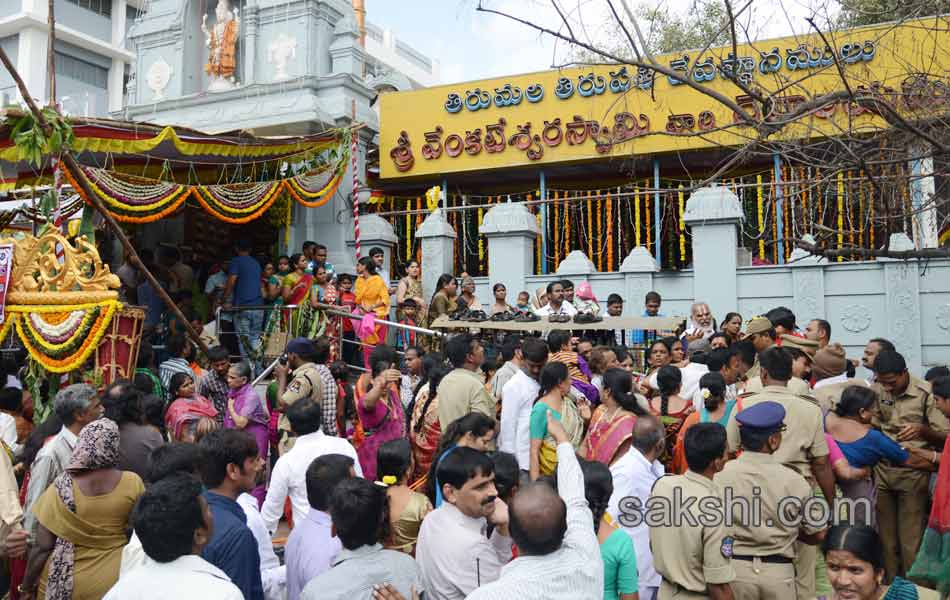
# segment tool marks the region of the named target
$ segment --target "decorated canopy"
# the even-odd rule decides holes
[[[317,207],[329,200],[338,188],[349,159],[349,141],[352,130],[330,130],[314,135],[295,137],[263,138],[241,131],[211,135],[186,128],[120,121],[70,117],[68,121],[74,137],[68,148],[76,155],[93,190],[117,220],[133,223],[151,222],[174,213],[189,199],[216,218],[233,223],[245,223],[261,216],[276,200],[284,195],[307,207]],[[17,142],[18,136],[32,127],[32,118],[19,110],[7,110],[0,131],[0,191],[25,190],[31,186],[56,184],[55,166],[25,144]],[[79,193],[79,185],[64,171],[68,183]],[[59,208],[77,210],[83,203],[73,202]],[[20,214],[28,207],[15,207]]]

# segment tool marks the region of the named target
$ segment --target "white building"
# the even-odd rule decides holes
[[[127,33],[143,6],[146,0],[56,0],[54,7],[57,37],[55,48],[56,94],[64,112],[85,116],[104,116],[122,107],[125,79],[135,56],[128,43]],[[47,99],[48,2],[44,0],[0,0],[0,44],[13,62],[33,96],[45,103]],[[0,70],[0,97],[4,104],[19,100],[19,94],[11,77],[5,70]]]

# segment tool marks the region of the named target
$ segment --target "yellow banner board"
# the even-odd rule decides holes
[[[738,58],[729,47],[657,57],[657,61],[683,77],[655,76],[653,71],[619,64],[556,70],[386,94],[380,97],[380,174],[383,180],[431,177],[457,173],[531,165],[536,167],[634,154],[649,154],[741,145],[760,136],[756,128],[744,122],[726,105],[683,82],[687,78],[734,101],[744,110],[758,117],[758,106],[732,78],[736,78],[776,98],[771,113],[763,118],[777,124],[808,100],[845,88],[839,69],[843,71],[852,90],[875,91],[902,110],[950,109],[947,75],[950,71],[950,20],[932,18],[825,34],[828,44],[817,34],[762,41],[738,46]],[[819,107],[790,124],[779,128],[766,140],[795,139],[875,131],[887,123],[868,108],[844,101]]]

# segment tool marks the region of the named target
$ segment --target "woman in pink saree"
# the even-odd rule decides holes
[[[631,373],[619,368],[608,369],[603,378],[603,390],[601,394],[601,403],[592,416],[587,435],[581,448],[581,452],[587,460],[600,462],[609,466],[626,453],[631,444],[634,426],[639,415],[645,414],[633,393],[633,379]]]
[[[369,358],[372,365],[372,371],[361,375],[354,389],[357,414],[362,433],[354,436],[354,442],[364,477],[372,481],[376,481],[376,470],[377,450],[384,443],[391,440],[405,437],[405,415],[399,392],[401,373],[396,367],[396,355],[392,349],[381,344],[373,350]]]
[[[206,428],[200,426],[202,421],[214,423],[217,415],[217,411],[208,399],[196,393],[194,378],[190,373],[176,373],[171,379],[169,385],[169,397],[177,398],[169,405],[165,415],[165,425],[168,433],[173,441],[194,443],[194,430]]]

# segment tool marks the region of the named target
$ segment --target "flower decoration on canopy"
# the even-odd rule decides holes
[[[122,305],[116,300],[105,300],[101,302],[69,306],[50,305],[8,306],[9,317],[0,331],[0,341],[5,338],[11,327],[15,326],[18,336],[31,356],[50,372],[59,373],[71,372],[81,368],[96,348],[106,332],[115,312]]]

